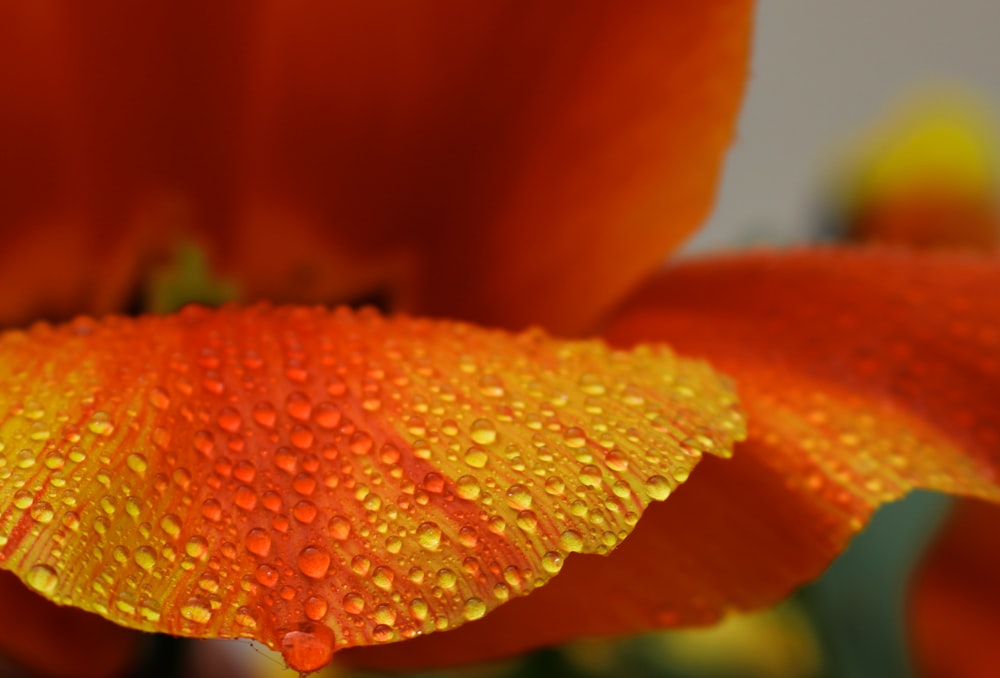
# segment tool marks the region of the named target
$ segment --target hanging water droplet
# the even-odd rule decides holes
[[[38,564],[31,567],[26,574],[26,582],[30,587],[39,592],[45,594],[51,594],[57,588],[59,581],[58,576],[54,568],[48,565],[42,564]]]

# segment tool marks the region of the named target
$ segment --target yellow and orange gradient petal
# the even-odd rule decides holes
[[[380,648],[356,648],[345,653],[341,660],[368,667],[417,668],[494,657],[587,635],[630,633],[651,628],[714,623],[730,610],[749,610],[773,604],[821,572],[865,523],[876,507],[918,486],[1000,501],[1000,297],[1000,261],[976,255],[937,256],[836,250],[738,256],[679,265],[651,284],[610,324],[609,340],[624,347],[639,341],[669,341],[681,352],[704,358],[735,378],[748,418],[748,440],[737,444],[732,460],[706,459],[668,501],[652,506],[629,538],[607,558],[573,557],[550,586],[453,632]]]
[[[193,308],[171,317],[80,319],[59,328],[46,325],[0,335],[0,382],[4,398],[0,558],[32,588],[58,603],[76,605],[128,626],[186,636],[256,638],[283,652],[290,666],[304,671],[321,667],[338,648],[391,641],[458,626],[548,582],[571,552],[608,553],[627,535],[651,501],[665,498],[690,472],[704,451],[726,455],[743,426],[730,385],[701,363],[680,360],[663,347],[614,352],[599,342],[557,342],[536,331],[516,336],[462,324],[318,309],[261,307],[212,311]]]

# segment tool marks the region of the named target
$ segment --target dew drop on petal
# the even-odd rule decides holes
[[[43,564],[39,564],[30,568],[26,576],[26,581],[29,586],[40,593],[47,594],[52,593],[57,587],[59,582],[57,573],[51,566]]]
[[[493,422],[487,419],[477,419],[472,424],[470,431],[470,435],[473,441],[481,445],[490,445],[497,441],[497,431]]]
[[[303,611],[308,618],[314,621],[320,621],[326,616],[328,609],[328,604],[326,599],[320,596],[314,595],[306,599],[303,605]]]
[[[486,604],[481,599],[472,597],[466,600],[464,605],[463,614],[466,620],[472,621],[481,618],[486,614],[487,608]]]
[[[311,623],[303,623],[295,630],[289,631],[282,636],[280,642],[281,652],[288,666],[297,671],[304,673],[315,671],[327,665],[332,658],[335,641],[333,630],[323,625]]]
[[[308,546],[299,553],[297,560],[299,568],[306,576],[316,579],[320,579],[326,576],[330,566],[331,560],[330,554],[326,551],[320,548],[313,546]]]
[[[331,537],[339,541],[346,540],[350,534],[351,530],[351,524],[349,520],[343,516],[333,516],[328,523],[328,531]]]
[[[363,612],[365,605],[364,599],[358,594],[354,592],[347,593],[343,600],[343,607],[346,612],[357,615]]]
[[[247,532],[245,540],[245,544],[248,551],[253,554],[258,556],[265,557],[269,554],[271,546],[271,537],[266,531],[260,528],[254,528]]]
[[[669,482],[663,476],[655,475],[648,478],[645,483],[646,490],[650,497],[655,500],[665,500],[669,495],[671,491]]]
[[[421,547],[427,550],[436,550],[440,544],[442,533],[441,529],[435,522],[424,522],[419,525],[416,532],[417,540]]]
[[[196,596],[189,599],[185,604],[181,606],[180,613],[183,618],[199,624],[205,624],[209,622],[211,618],[211,607],[207,600],[199,596]]]

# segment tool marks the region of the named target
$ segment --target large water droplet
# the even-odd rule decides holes
[[[300,570],[307,576],[316,579],[320,579],[326,576],[330,566],[331,560],[330,554],[324,550],[314,546],[308,546],[299,553],[297,561]]]
[[[333,630],[323,625],[312,623],[304,623],[299,625],[298,629],[285,633],[280,640],[282,654],[286,662],[292,669],[304,673],[313,672],[327,665],[332,658],[335,641]]]
[[[59,581],[55,569],[48,565],[42,564],[38,564],[30,568],[26,576],[26,581],[29,586],[39,592],[45,594],[50,594],[57,588]]]

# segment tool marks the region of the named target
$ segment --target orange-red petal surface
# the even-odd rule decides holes
[[[0,537],[2,563],[51,600],[88,609],[128,626],[190,636],[254,637],[282,651],[290,665],[305,671],[325,664],[336,648],[401,639],[478,619],[505,600],[529,593],[557,573],[569,552],[608,553],[625,537],[650,501],[663,498],[685,479],[704,451],[725,454],[743,427],[729,386],[701,363],[680,361],[664,348],[611,351],[599,342],[556,342],[537,332],[516,336],[460,324],[316,309],[260,307],[213,312],[192,308],[176,316],[77,321],[57,329],[44,325],[0,336],[0,382],[3,394]]]
[[[652,627],[710,623],[731,609],[750,609],[773,603],[821,571],[878,506],[917,485],[999,500],[1000,338],[1000,260],[975,256],[911,256],[903,254],[820,251],[783,254],[760,254],[679,265],[650,286],[611,325],[609,338],[622,346],[645,340],[670,341],[679,351],[705,358],[734,377],[748,414],[749,436],[730,461],[707,459],[667,502],[651,507],[631,536],[609,558],[572,557],[552,585],[456,631],[383,648],[359,648],[344,655],[361,665],[403,667],[469,661],[590,634],[625,633]]]
[[[973,500],[964,500],[959,503],[914,576],[910,604],[910,635],[917,665],[922,675],[930,677],[961,676],[965,678],[988,678],[994,675],[1000,663],[1000,647],[996,644],[1000,631],[1000,588],[997,575],[1000,564],[1000,541],[996,537],[1000,522],[1000,506]]]
[[[520,326],[536,321],[561,331],[579,330],[653,267],[705,217],[732,132],[746,71],[751,3],[580,2],[571,8],[530,2],[421,3],[389,8],[369,3],[182,2],[38,4],[0,8],[0,220],[5,246],[0,254],[0,285],[22,292],[0,299],[0,324],[122,308],[150,261],[165,255],[180,235],[203,243],[215,264],[251,298],[302,302],[384,294],[414,310]]]
[[[584,330],[703,220],[711,203],[724,152],[730,142],[747,69],[751,2],[671,3],[643,0],[629,3],[577,2],[572,7],[532,2],[433,3],[387,8],[369,4],[267,5],[261,19],[260,63],[254,67],[249,173],[252,235],[275,240],[270,251],[281,249],[274,222],[314,232],[334,227],[326,248],[351,263],[398,255],[398,279],[385,281],[408,309],[518,327],[537,322],[562,333]],[[263,261],[247,239],[248,259]]]

